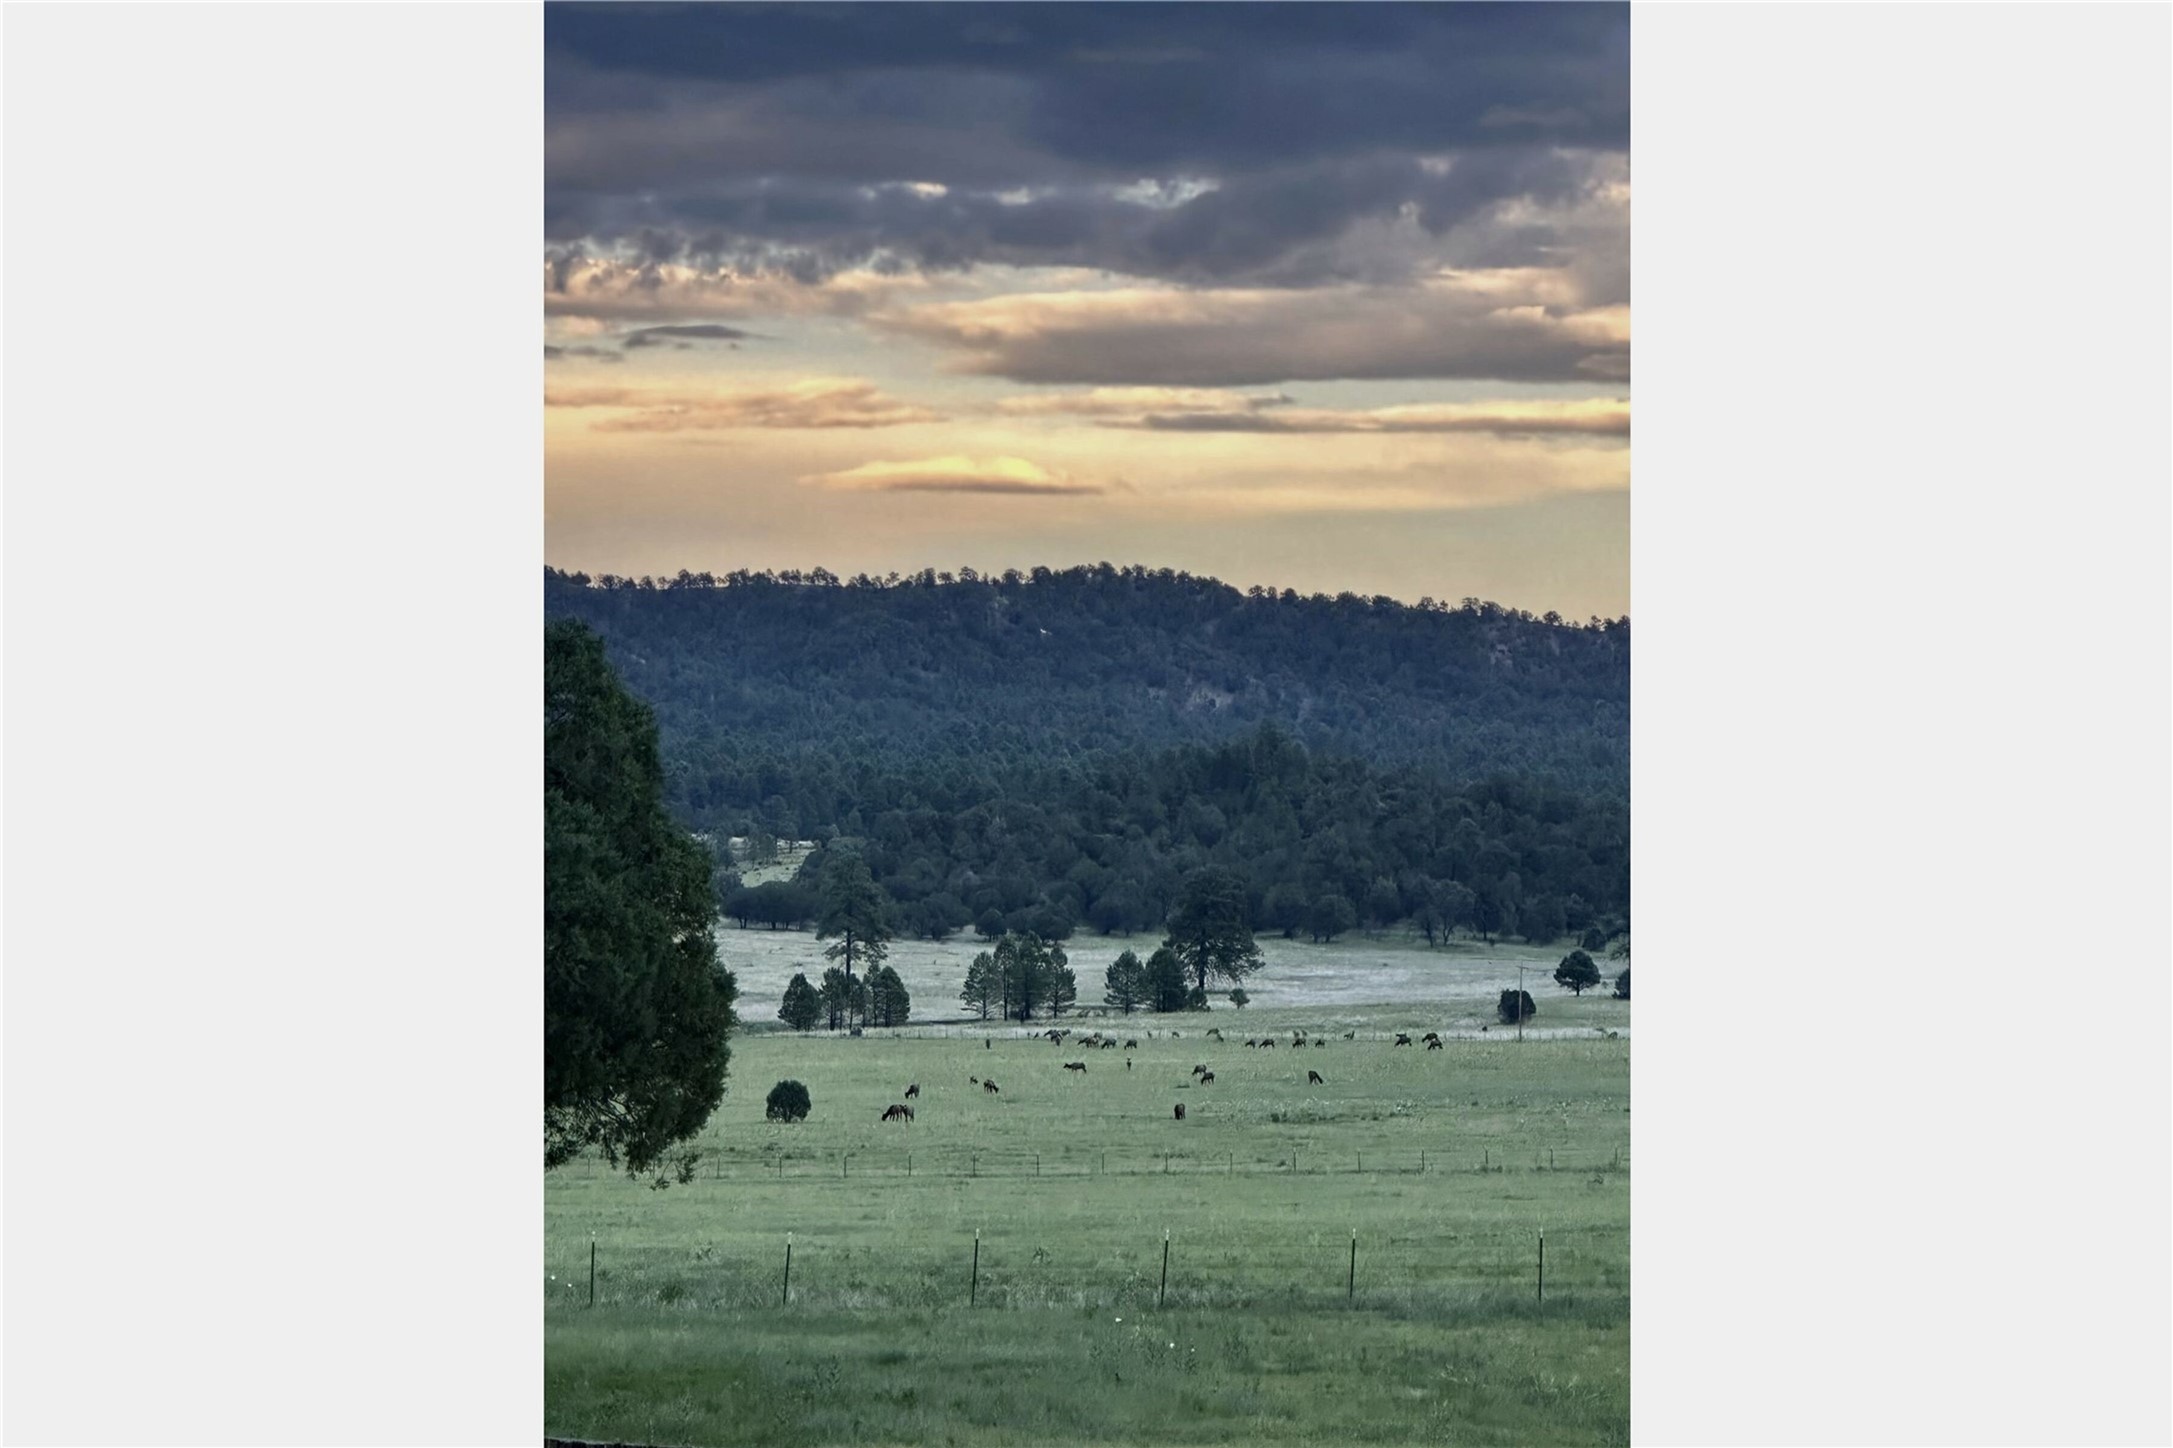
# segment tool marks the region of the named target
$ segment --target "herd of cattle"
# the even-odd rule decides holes
[[[1115,1049],[1119,1044],[1117,1038],[1098,1032],[1079,1038],[1077,1045],[1085,1049]],[[882,1114],[881,1121],[913,1122],[914,1110],[901,1102],[890,1105]],[[1328,1046],[1327,1038],[1311,1038],[1302,1030],[1293,1030],[1291,1044],[1295,1048]],[[1197,1064],[1191,1074],[1201,1086],[1211,1085],[1217,1077],[1205,1064]],[[1062,1047],[1073,1034],[1069,1029],[1051,1029],[1042,1033],[1042,1037]],[[996,1081],[969,1075],[969,1084],[980,1086],[987,1094],[1001,1094]],[[1427,1050],[1443,1050],[1443,1041],[1438,1032],[1428,1032],[1419,1038]],[[1250,1038],[1243,1043],[1249,1048],[1270,1049],[1278,1043],[1272,1038]],[[1088,1068],[1085,1061],[1064,1061],[1063,1070],[1084,1076]],[[1408,1033],[1397,1032],[1392,1046],[1410,1046],[1415,1043]],[[1325,1085],[1324,1079],[1316,1069],[1306,1071],[1308,1085]],[[907,1087],[904,1096],[909,1100],[918,1097],[921,1087],[914,1082]],[[1186,1120],[1186,1105],[1179,1103],[1174,1106],[1174,1120]],[[1212,1027],[1204,1034],[1217,1042],[1225,1040],[1220,1030]],[[1133,1050],[1139,1045],[1136,1038],[1122,1041],[1122,1049]],[[1344,1032],[1343,1040],[1354,1040],[1355,1032]],[[1125,1066],[1132,1068],[1129,1057]]]

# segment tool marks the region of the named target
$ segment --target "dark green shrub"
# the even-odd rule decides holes
[[[797,1080],[781,1080],[772,1088],[766,1100],[766,1117],[773,1121],[797,1122],[806,1118],[811,1109],[811,1099],[807,1088]]]

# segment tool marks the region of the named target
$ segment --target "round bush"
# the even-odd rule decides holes
[[[797,1122],[807,1117],[811,1109],[811,1099],[807,1088],[800,1082],[788,1079],[778,1082],[769,1093],[766,1102],[766,1117],[773,1121]]]

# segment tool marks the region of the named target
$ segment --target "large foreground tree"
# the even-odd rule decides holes
[[[576,621],[550,625],[545,635],[545,1167],[555,1167],[590,1149],[635,1175],[665,1166],[672,1149],[696,1136],[724,1095],[736,983],[718,961],[712,930],[712,861],[706,848],[667,817],[655,726],[650,710],[623,689],[597,636]]]

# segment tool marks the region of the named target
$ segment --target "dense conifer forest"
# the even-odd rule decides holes
[[[1104,565],[1058,571],[840,579],[822,571],[633,580],[546,571],[546,616],[580,619],[601,634],[622,677],[657,713],[671,810],[687,827],[761,857],[774,839],[844,840],[864,855],[908,934],[1158,931],[1186,875],[1210,863],[1242,874],[1259,927],[1323,939],[1357,928],[1408,927],[1435,941],[1454,931],[1542,940],[1618,930],[1628,916],[1628,619],[1567,623],[1468,600],[1456,605],[1239,589],[1183,573]],[[782,881],[745,891],[722,862],[719,902],[744,923],[797,924],[809,918],[808,888]]]

